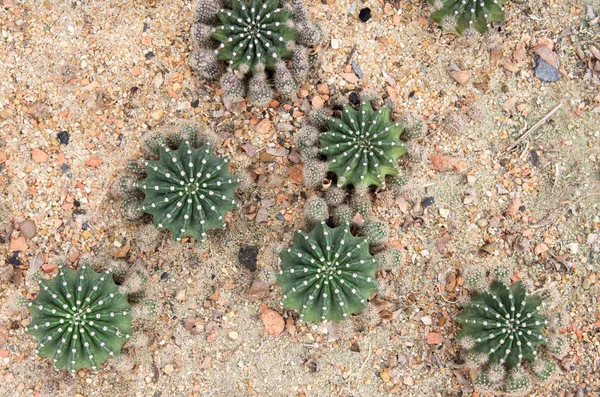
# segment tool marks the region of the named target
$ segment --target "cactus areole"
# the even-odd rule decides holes
[[[39,356],[52,358],[57,369],[65,369],[73,372],[83,368],[97,369],[106,360],[119,354],[122,346],[130,337],[132,320],[127,295],[120,292],[110,274],[98,274],[84,264],[77,272],[64,267],[59,267],[58,276],[53,279],[41,281],[39,295],[28,305],[32,316],[31,322],[26,328],[26,332],[35,336],[39,344],[37,352]]]
[[[324,222],[319,224],[309,234],[298,230],[294,237],[294,243],[292,247],[280,253],[281,269],[277,277],[277,281],[284,291],[283,306],[297,310],[303,320],[314,322],[345,320],[350,314],[361,312],[367,304],[368,297],[376,291],[375,272],[379,263],[370,255],[368,245],[365,239],[352,236],[348,223],[335,228],[330,228]]]

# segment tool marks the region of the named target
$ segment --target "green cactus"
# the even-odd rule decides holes
[[[329,218],[329,212],[328,207],[326,201],[322,198],[318,196],[313,196],[306,201],[304,211],[304,216],[306,221],[309,226],[325,221]]]
[[[327,157],[330,171],[334,172],[338,177],[338,186],[349,184],[356,185],[360,184],[381,186],[384,182],[386,175],[398,175],[397,159],[407,152],[406,146],[399,139],[403,131],[401,124],[389,121],[390,111],[388,107],[383,107],[376,111],[372,109],[370,102],[363,102],[357,112],[348,105],[343,107],[343,114],[341,119],[329,118],[327,122],[328,130],[320,135],[321,153]]]
[[[389,234],[389,228],[388,224],[376,218],[373,217],[366,220],[360,230],[360,235],[365,237],[367,241],[370,246],[377,246],[382,244],[386,242],[388,238]]]
[[[368,245],[364,239],[352,235],[348,224],[333,228],[321,223],[310,233],[296,231],[293,247],[280,253],[281,269],[277,277],[277,282],[283,290],[284,296],[282,303],[284,307],[298,310],[303,320],[315,322],[328,321],[340,321],[347,318],[349,314],[361,312],[367,304],[367,298],[376,291],[375,272],[377,268],[377,261],[370,255]]]
[[[204,240],[208,229],[225,227],[224,216],[226,212],[238,205],[233,198],[233,191],[239,181],[228,172],[229,159],[215,157],[212,152],[212,146],[208,143],[195,147],[197,129],[185,127],[178,134],[166,139],[173,146],[179,145],[176,150],[172,150],[165,142],[164,138],[152,138],[146,142],[150,150],[158,156],[156,161],[144,161],[146,177],[133,183],[138,192],[144,195],[143,202],[136,197],[128,199],[123,203],[122,212],[129,221],[144,213],[152,215],[155,227],[160,230],[169,230],[177,241],[188,235],[198,240]]]
[[[332,218],[334,225],[339,226],[351,222],[353,217],[355,213],[350,206],[345,204],[341,204],[332,210]]]
[[[456,319],[464,327],[456,339],[469,338],[474,343],[469,353],[482,353],[488,356],[488,364],[499,363],[503,364],[508,368],[519,366],[525,361],[533,361],[537,355],[536,346],[547,342],[542,329],[549,321],[539,313],[542,303],[541,299],[536,296],[528,296],[522,282],[518,282],[509,287],[495,280],[490,286],[488,290],[474,295],[463,311]]]
[[[452,23],[450,25],[459,35],[469,29],[474,29],[481,33],[487,32],[490,28],[492,22],[500,22],[505,19],[504,4],[505,0],[429,0],[433,5],[433,10],[430,17],[436,22],[444,24],[451,19]]]
[[[326,190],[325,195],[325,199],[329,205],[334,206],[338,206],[342,204],[346,199],[347,193],[345,189],[337,186],[331,186]]]
[[[321,40],[321,32],[319,27],[309,22],[305,8],[300,1],[295,0],[281,8],[278,0],[231,0],[227,7],[221,7],[219,0],[200,0],[196,7],[196,20],[192,28],[192,35],[200,49],[192,55],[191,61],[192,67],[204,78],[217,79],[223,72],[223,65],[227,65],[227,71],[220,81],[228,96],[243,96],[247,93],[252,101],[261,104],[268,102],[272,94],[266,71],[273,75],[272,82],[277,90],[287,96],[296,90],[297,85],[307,74],[308,62],[305,47],[312,47]]]
[[[25,331],[35,336],[39,343],[38,356],[53,358],[56,369],[66,369],[73,372],[81,368],[90,368],[95,370],[106,360],[119,354],[123,344],[130,336],[132,320],[126,294],[121,293],[109,274],[97,274],[85,264],[76,271],[60,266],[57,275],[54,279],[41,281],[39,295],[28,305],[33,319]]]

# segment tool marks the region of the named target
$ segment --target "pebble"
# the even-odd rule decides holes
[[[451,211],[445,208],[440,208],[439,211],[440,216],[445,219],[449,216],[450,212]]]
[[[5,120],[11,117],[12,116],[12,112],[8,109],[2,109],[4,110],[0,110],[0,118],[4,119]]]
[[[235,331],[230,331],[228,334],[228,335],[231,339],[236,340],[239,338],[239,333]]]
[[[364,7],[366,8],[362,8],[359,13],[359,18],[361,21],[366,23],[371,17],[372,17],[370,8],[368,7]]]
[[[57,137],[61,144],[66,145],[68,145],[70,137],[69,133],[66,131],[61,131],[57,133]]]
[[[174,371],[175,370],[173,366],[169,364],[164,367],[164,373],[167,374],[172,374]]]
[[[26,239],[30,239],[34,237],[36,234],[36,225],[34,221],[30,219],[20,222],[19,229],[22,234]]]
[[[336,39],[332,39],[331,42],[331,48],[334,49],[339,49],[340,47],[340,40]]]
[[[424,325],[431,325],[432,323],[432,318],[429,316],[424,316],[420,318]]]
[[[175,298],[180,301],[185,301],[186,299],[186,297],[187,289],[182,289],[178,291],[177,292]]]
[[[157,109],[150,114],[153,119],[157,121],[158,121],[163,117],[164,111],[161,109]]]
[[[539,55],[536,55],[534,59],[535,63],[534,72],[534,76],[540,80],[548,82],[553,82],[558,81],[561,77],[559,70],[547,62],[542,59]]]

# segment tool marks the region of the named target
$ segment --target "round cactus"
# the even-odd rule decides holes
[[[73,372],[81,368],[90,368],[95,370],[106,360],[120,353],[121,347],[130,336],[132,319],[127,294],[121,293],[109,274],[98,274],[84,264],[79,270],[75,271],[59,266],[58,276],[53,279],[41,281],[39,294],[29,305],[29,309],[32,314],[31,324],[26,328],[26,332],[35,336],[39,343],[38,356],[52,358],[57,369],[66,369]]]
[[[429,0],[433,5],[433,10],[431,15],[431,19],[439,23],[443,23],[448,20],[453,20],[452,26],[457,33],[462,34],[465,30],[474,29],[482,33],[488,31],[492,22],[500,22],[504,20],[505,16],[503,4],[506,0]]]
[[[328,321],[341,321],[353,313],[361,312],[366,306],[368,297],[376,291],[375,272],[377,268],[377,262],[369,253],[368,245],[364,239],[351,235],[348,223],[333,229],[321,222],[311,233],[296,232],[293,246],[289,249],[280,252],[281,268],[276,280],[284,291],[283,306],[297,310],[303,320],[315,322]]]
[[[554,373],[556,366],[549,357],[554,356],[560,358],[559,349],[553,350],[555,337],[547,335],[554,330],[549,328],[548,316],[555,316],[554,312],[547,307],[539,295],[528,295],[523,283],[519,281],[509,286],[495,279],[485,290],[476,292],[465,307],[463,312],[456,317],[457,322],[464,326],[456,338],[465,350],[468,365],[477,369],[474,382],[477,387],[483,390],[514,394],[524,393],[530,389],[532,384],[532,377],[541,382],[545,381]],[[541,345],[545,345],[545,349],[539,349]],[[482,284],[478,279],[475,284]],[[560,353],[565,354],[563,347]]]
[[[124,202],[125,208],[123,212],[127,219],[133,218],[140,213],[146,213],[152,215],[155,227],[160,230],[169,230],[176,240],[180,240],[187,235],[204,241],[208,229],[225,227],[224,216],[226,212],[238,205],[233,198],[234,190],[239,181],[228,172],[228,158],[215,157],[212,152],[212,146],[208,143],[194,148],[196,130],[183,128],[170,144],[174,146],[178,142],[178,148],[174,151],[165,143],[158,142],[155,151],[159,158],[153,161],[144,160],[146,177],[132,184],[144,197],[143,202],[135,197]]]
[[[360,231],[360,235],[365,237],[367,241],[370,246],[377,246],[382,244],[386,242],[388,238],[389,234],[389,228],[388,224],[376,218],[370,218],[365,221]]]
[[[351,222],[353,217],[355,213],[349,205],[343,204],[333,208],[332,217],[333,223],[337,226]]]
[[[342,204],[346,199],[347,193],[344,189],[337,186],[330,186],[325,193],[325,199],[329,205],[334,206],[338,206]]]
[[[329,164],[329,170],[335,173],[338,177],[338,185],[344,185],[349,184],[356,185],[360,184],[381,186],[384,182],[386,175],[398,175],[397,159],[407,152],[406,146],[399,139],[403,131],[401,124],[389,121],[390,111],[388,107],[383,107],[376,111],[372,109],[370,102],[363,102],[357,112],[348,105],[343,107],[342,119],[332,118],[327,119],[328,130],[320,135],[321,153],[326,156]]]
[[[243,96],[247,93],[252,101],[263,104],[273,96],[266,73],[273,76],[273,83],[276,89],[284,95],[288,95],[295,91],[300,78],[304,73],[298,73],[296,69],[306,69],[302,47],[316,45],[320,40],[322,35],[319,27],[309,22],[305,7],[298,1],[286,7],[280,7],[278,0],[231,0],[226,7],[221,7],[218,1],[201,0],[196,7],[196,20],[191,30],[192,36],[200,49],[190,57],[192,66],[203,78],[216,78],[223,72],[218,68],[227,65],[227,78],[222,80],[222,85],[228,96]],[[295,61],[299,56],[298,65],[288,65],[289,60]],[[212,48],[214,53],[206,54]]]
[[[306,220],[308,224],[313,225],[319,222],[325,221],[328,219],[329,215],[328,207],[326,201],[322,198],[318,196],[314,196],[307,200],[305,205],[304,214]]]
[[[522,282],[518,282],[509,287],[502,283],[495,281],[490,285],[489,290],[475,294],[462,313],[456,317],[457,321],[462,324],[463,328],[457,338],[471,338],[475,343],[468,353],[483,353],[487,355],[489,363],[501,363],[510,368],[520,365],[525,361],[533,361],[537,354],[536,346],[547,342],[541,330],[549,321],[539,313],[542,302],[538,296],[527,296]]]

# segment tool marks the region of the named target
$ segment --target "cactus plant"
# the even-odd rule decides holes
[[[505,18],[505,14],[503,4],[506,0],[429,0],[433,5],[433,10],[431,14],[431,19],[439,23],[445,24],[448,20],[452,21],[450,25],[459,35],[469,29],[474,29],[481,33],[487,32],[490,28],[492,22],[502,22]]]
[[[305,204],[304,215],[306,221],[309,226],[322,222],[327,220],[329,216],[329,212],[328,207],[326,201],[322,198],[318,196],[313,196],[307,200]]]
[[[221,83],[227,95],[232,97],[248,95],[253,102],[264,105],[272,97],[271,82],[276,90],[287,96],[295,91],[298,83],[305,78],[308,70],[308,58],[305,47],[311,47],[317,44],[321,38],[320,28],[309,21],[306,13],[306,9],[300,0],[290,0],[281,8],[278,0],[233,0],[226,2],[215,0],[200,0],[196,6],[196,20],[192,28],[192,35],[199,48],[191,57],[191,64],[201,77],[215,79],[222,75],[226,65],[226,71],[221,79]],[[273,80],[269,81],[267,76],[273,74]]]
[[[484,390],[515,394],[524,393],[532,387],[532,378],[525,369],[529,368],[534,378],[541,382],[545,381],[554,373],[556,366],[548,357],[544,357],[540,351],[557,357],[561,356],[558,351],[553,351],[550,345],[554,338],[548,335],[553,330],[547,316],[555,316],[549,310],[540,296],[528,294],[523,283],[519,281],[509,286],[495,279],[487,288],[476,292],[456,319],[464,327],[456,337],[466,351],[468,364],[480,368],[475,377],[475,385]],[[478,276],[473,284],[479,287],[483,284]],[[539,349],[545,345],[546,349]]]
[[[144,196],[143,202],[136,197],[126,200],[122,206],[122,212],[127,220],[134,220],[144,213],[152,215],[155,227],[160,230],[169,230],[177,241],[188,235],[198,240],[204,240],[208,229],[225,227],[224,216],[226,212],[238,205],[233,198],[233,191],[239,181],[228,172],[229,159],[215,157],[212,152],[212,146],[209,142],[195,148],[197,129],[184,126],[180,132],[164,139],[154,138],[147,142],[148,146],[158,156],[158,160],[144,160],[145,178],[132,183],[133,188]],[[171,146],[179,146],[174,150],[170,149],[169,141]]]
[[[537,354],[536,346],[547,342],[542,329],[549,321],[539,313],[541,306],[541,299],[536,296],[528,296],[522,282],[518,282],[509,287],[495,280],[490,286],[488,291],[475,294],[462,313],[456,317],[457,321],[463,325],[463,329],[457,338],[470,338],[475,343],[468,353],[485,353],[488,357],[487,363],[495,363],[500,362],[510,368],[520,365],[525,361],[533,361]]]
[[[368,297],[376,291],[375,273],[378,263],[369,253],[368,245],[364,239],[352,235],[348,224],[331,229],[322,221],[309,234],[298,230],[294,237],[294,243],[292,247],[280,253],[281,269],[277,277],[277,282],[283,290],[284,296],[282,301],[283,307],[296,309],[303,320],[313,322],[332,321],[336,322],[347,318],[350,314],[361,312],[366,306]]]
[[[386,242],[388,238],[389,234],[389,228],[388,224],[374,217],[371,217],[366,220],[361,228],[360,235],[365,237],[367,241],[370,246],[377,246],[382,244]]]
[[[39,294],[29,305],[29,309],[32,314],[31,324],[27,326],[26,332],[35,336],[39,343],[38,356],[53,358],[56,369],[66,369],[73,372],[81,368],[90,368],[95,370],[106,360],[119,354],[123,344],[130,336],[132,320],[126,294],[121,293],[109,274],[98,274],[84,264],[79,270],[75,271],[61,266],[58,271],[58,276],[53,279],[41,281]]]
[[[320,135],[321,154],[326,155],[330,170],[338,175],[338,185],[344,185],[349,184],[356,185],[360,184],[381,186],[384,182],[386,175],[398,175],[397,159],[407,152],[406,146],[399,139],[403,131],[401,124],[389,121],[390,111],[386,105],[375,112],[372,108],[370,102],[363,102],[357,111],[346,104],[343,108],[342,119],[332,117],[327,120],[328,130]]]

